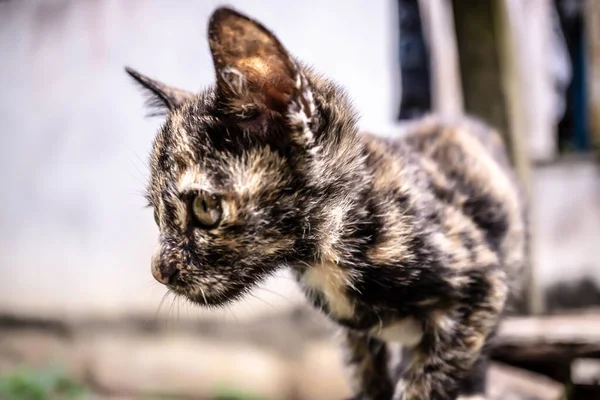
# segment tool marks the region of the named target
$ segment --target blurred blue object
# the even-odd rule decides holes
[[[400,104],[399,121],[417,117],[430,111],[431,107],[429,57],[423,34],[418,1],[414,0],[398,0],[399,18],[399,56],[402,87]]]

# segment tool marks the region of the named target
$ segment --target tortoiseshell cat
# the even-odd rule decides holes
[[[202,306],[218,306],[239,298],[257,283],[284,266],[290,266],[309,300],[343,329],[357,399],[450,400],[460,396],[484,396],[487,346],[505,309],[512,278],[525,262],[526,238],[525,208],[499,136],[484,124],[470,120],[445,122],[431,116],[414,122],[400,139],[385,139],[358,133],[355,113],[342,89],[295,60],[271,32],[259,23],[229,8],[218,8],[209,21],[208,37],[216,71],[216,86],[197,94],[174,89],[127,68],[128,73],[150,92],[156,103],[168,114],[154,142],[148,198],[160,230],[160,239],[151,263],[153,276],[172,290]],[[391,342],[410,350],[409,361],[391,368]]]

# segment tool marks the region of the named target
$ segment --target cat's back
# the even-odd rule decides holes
[[[423,230],[431,232],[430,243],[441,253],[456,253],[446,258],[458,260],[467,268],[481,266],[490,260],[490,256],[483,256],[491,251],[505,267],[513,271],[520,270],[526,261],[527,234],[526,223],[526,207],[519,183],[509,161],[505,146],[499,133],[480,121],[470,118],[447,120],[433,115],[407,123],[401,135],[394,139],[366,138],[366,146],[374,173],[375,191],[385,188],[398,188],[397,192],[408,194],[411,206],[417,209],[416,215],[425,215],[428,219],[415,217],[416,222],[422,221]],[[459,254],[472,254],[473,263],[463,262],[467,258],[455,256]]]
[[[400,165],[405,169],[410,168],[411,164],[417,163],[433,181],[444,181],[472,194],[483,190],[491,195],[501,197],[499,189],[510,192],[505,194],[520,197],[519,185],[510,163],[505,145],[499,132],[477,119],[464,117],[452,119],[432,115],[405,123],[400,134],[392,138],[384,139],[372,136],[365,137],[368,154],[382,159],[377,162]],[[390,180],[397,181],[398,176],[388,174]]]
[[[405,131],[400,140],[406,143],[415,151],[442,164],[447,164],[451,167],[466,167],[471,158],[475,159],[484,160],[489,157],[503,169],[504,173],[512,174],[506,147],[499,132],[490,126],[477,119],[470,117],[447,118],[433,115],[407,123],[405,127]],[[459,157],[461,154],[464,158]]]
[[[505,212],[508,224],[515,223],[522,218],[525,205],[519,181],[509,159],[507,149],[500,133],[490,126],[476,119],[464,117],[449,120],[438,116],[428,116],[407,125],[405,134],[398,139],[402,144],[404,151],[408,151],[426,173],[432,182],[434,189],[436,185],[464,196],[452,196],[456,205],[464,207],[464,203],[476,202],[479,197],[485,204],[501,203]]]

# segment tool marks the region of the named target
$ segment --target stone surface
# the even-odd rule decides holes
[[[100,338],[92,340],[89,344],[93,349],[88,370],[92,380],[102,389],[119,393],[209,397],[223,388],[231,388],[270,399],[281,399],[288,398],[291,387],[291,367],[289,362],[266,351],[244,343],[229,343],[195,339],[190,337],[178,336],[179,337],[127,338]]]
[[[25,366],[33,368],[46,368],[50,366],[58,366],[65,368],[66,372],[79,379],[83,379],[86,368],[86,360],[85,355],[77,340],[70,339],[46,332],[26,331],[17,331],[13,332],[0,329],[0,374],[18,367]]]
[[[333,340],[310,343],[305,349],[304,353],[300,361],[300,365],[297,380],[298,387],[297,391],[300,398],[314,400],[325,400],[349,398],[352,394],[350,388],[348,380],[349,376],[343,367],[343,359],[341,349]]]
[[[45,368],[52,364],[62,366],[76,379],[84,383],[103,400],[110,398],[119,399],[140,399],[150,396],[173,396],[184,399],[209,399],[222,389],[234,389],[238,392],[253,394],[268,400],[326,400],[348,398],[351,393],[340,347],[333,332],[324,332],[319,336],[305,332],[302,336],[291,337],[286,345],[294,351],[283,349],[280,343],[271,345],[270,340],[260,340],[252,334],[247,336],[225,335],[218,332],[193,332],[187,326],[150,332],[132,328],[128,330],[115,326],[97,324],[90,326],[71,327],[66,335],[49,330],[0,326],[0,374],[19,366],[25,365],[32,368]],[[533,373],[495,363],[489,374],[489,392],[491,400],[559,400],[555,395],[563,390],[562,385]],[[298,321],[297,329],[301,331],[301,326],[310,322]],[[522,335],[523,329],[515,329],[514,335]],[[253,330],[249,325],[242,329]],[[279,331],[279,336],[285,336],[284,332]]]
[[[561,400],[565,394],[565,390],[564,386],[546,377],[524,370],[500,364],[492,364],[488,373],[488,396],[490,400]]]

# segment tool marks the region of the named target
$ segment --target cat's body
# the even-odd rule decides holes
[[[515,279],[525,263],[526,237],[524,206],[499,135],[487,126],[472,120],[446,121],[432,115],[409,124],[401,137],[389,139],[365,135],[361,136],[366,156],[365,164],[370,178],[366,196],[357,202],[368,209],[367,215],[348,223],[348,231],[362,226],[364,242],[355,245],[358,234],[337,238],[339,260],[296,268],[297,276],[309,299],[339,324],[350,329],[346,336],[346,345],[350,350],[349,365],[354,364],[356,391],[369,393],[362,398],[386,399],[398,384],[395,377],[389,384],[384,381],[394,373],[393,347],[387,348],[384,342],[399,343],[413,352],[404,352],[404,356],[424,360],[423,365],[411,364],[423,381],[419,388],[408,385],[408,399],[446,399],[455,396],[449,377],[456,368],[457,377],[467,373],[459,366],[474,366],[462,384],[461,393],[466,396],[483,393],[486,368],[485,352],[475,363],[462,345],[472,341],[474,353],[490,340],[511,289],[516,292]],[[428,362],[443,370],[439,379],[434,378],[435,371]],[[371,354],[353,362],[355,354]],[[347,214],[332,207],[332,215]],[[445,339],[455,344],[440,345]],[[331,233],[340,231],[341,222]],[[353,247],[361,249],[356,253],[351,252]]]
[[[524,206],[500,137],[496,132],[480,122],[469,119],[446,121],[434,115],[409,123],[401,137],[390,139],[361,134],[361,143],[364,148],[367,183],[355,182],[352,186],[357,196],[353,207],[333,200],[329,209],[331,221],[325,224],[331,231],[321,231],[319,242],[326,246],[330,255],[318,263],[294,265],[297,278],[311,301],[337,323],[347,328],[346,345],[350,350],[348,361],[354,369],[354,382],[360,399],[389,399],[393,391],[407,390],[408,399],[447,399],[456,395],[449,376],[469,375],[463,380],[461,393],[465,396],[483,393],[486,368],[486,352],[475,362],[462,345],[472,340],[475,354],[490,340],[506,301],[509,287],[516,290],[514,279],[525,263],[526,237]],[[423,378],[420,387],[394,388],[401,385],[394,376],[393,347],[386,348],[385,342],[399,343],[413,352],[403,352],[412,359],[424,359],[423,365],[413,364],[414,373]],[[445,371],[436,379],[428,361]],[[434,349],[445,340],[457,342]],[[356,360],[355,355],[363,353],[369,354]],[[476,369],[466,374],[470,364]]]
[[[174,291],[202,305],[213,306],[234,300],[282,266],[290,266],[308,298],[343,329],[357,399],[445,400],[484,392],[485,349],[501,317],[509,292],[509,282],[525,261],[526,237],[524,206],[498,134],[476,121],[443,122],[433,116],[410,124],[402,137],[392,140],[358,133],[353,111],[340,88],[296,62],[271,33],[261,25],[227,8],[215,11],[209,25],[209,39],[217,73],[217,86],[197,95],[170,88],[130,70],[130,74],[168,108],[167,120],[156,138],[151,159],[152,175],[148,198],[154,209],[161,234],[152,265],[154,276]],[[393,364],[392,344],[401,344],[411,352],[401,367]]]

